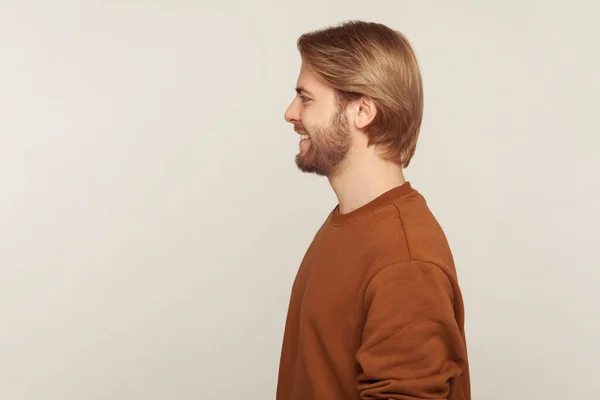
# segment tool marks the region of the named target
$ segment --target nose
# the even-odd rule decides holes
[[[287,109],[284,115],[285,120],[290,123],[292,124],[296,124],[301,121],[300,112],[300,108],[298,104],[297,103],[296,99],[294,99]]]

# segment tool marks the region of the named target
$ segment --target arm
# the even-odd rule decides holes
[[[450,389],[449,379],[460,375],[466,365],[466,348],[457,317],[462,321],[462,299],[455,314],[455,293],[458,289],[456,279],[434,264],[417,260],[388,266],[377,273],[371,280],[366,289],[364,302],[367,317],[364,328],[362,344],[357,354],[357,360],[363,370],[356,381],[362,399],[447,399]]]

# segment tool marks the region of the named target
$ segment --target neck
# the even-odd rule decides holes
[[[339,202],[339,211],[343,214],[348,213],[368,203],[388,191],[405,183],[406,181],[403,175],[402,167],[396,163],[384,160],[378,157],[367,157],[362,159],[354,160],[347,159],[345,164],[338,173],[328,178]]]

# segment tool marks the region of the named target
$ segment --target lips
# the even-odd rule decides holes
[[[294,131],[300,135],[302,140],[308,140],[310,139],[310,135],[303,129],[299,128],[294,128]]]

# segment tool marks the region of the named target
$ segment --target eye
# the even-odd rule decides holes
[[[310,99],[307,97],[303,95],[298,96],[300,97],[302,103],[306,103],[311,100],[312,99]]]

